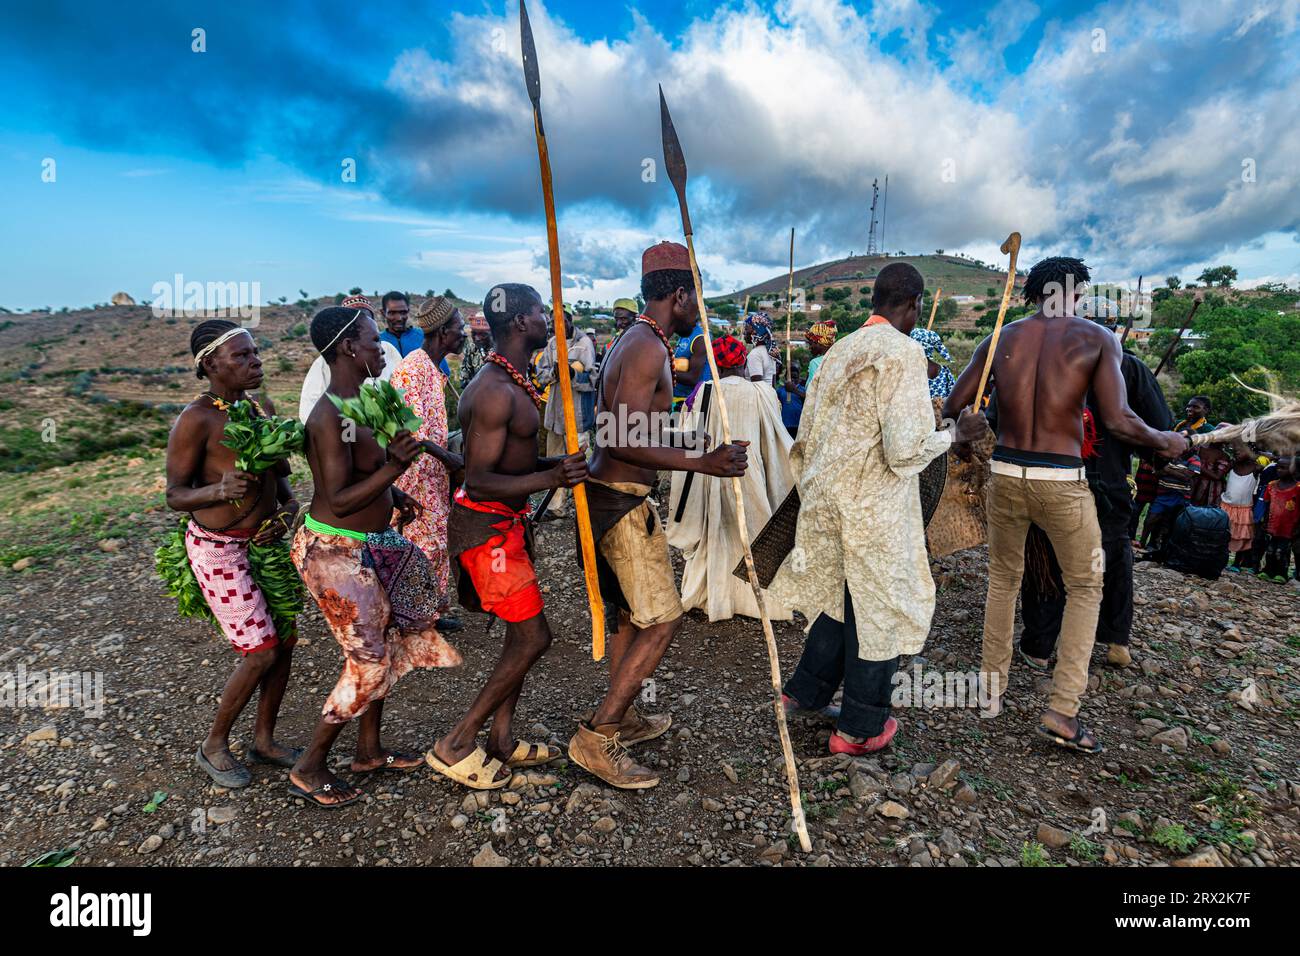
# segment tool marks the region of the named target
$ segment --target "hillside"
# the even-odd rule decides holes
[[[971,260],[948,255],[920,255],[916,256],[853,256],[796,269],[793,284],[798,288],[819,288],[826,285],[862,280],[869,286],[884,266],[898,262],[913,264],[924,275],[928,289],[940,287],[948,294],[984,297],[991,287],[1000,289],[1007,275]],[[726,297],[742,303],[746,296],[783,295],[788,289],[789,275],[785,272]]]

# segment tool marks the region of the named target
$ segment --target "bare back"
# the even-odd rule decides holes
[[[998,443],[1009,448],[1077,456],[1081,453],[1083,434],[1082,411],[1098,365],[1104,355],[1104,338],[1110,334],[1092,322],[1071,316],[1048,318],[1040,314],[1009,324],[1002,330],[991,373],[998,397]]]

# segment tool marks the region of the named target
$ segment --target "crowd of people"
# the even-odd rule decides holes
[[[285,463],[258,476],[241,472],[221,439],[227,409],[258,391],[264,375],[252,334],[228,321],[203,321],[190,335],[195,371],[207,389],[177,419],[167,451],[167,503],[187,515],[186,544],[192,568],[221,630],[241,656],[195,760],[221,786],[246,786],[252,775],[230,749],[230,727],[259,691],[251,758],[288,768],[289,792],[313,804],[334,809],[361,799],[360,789],[331,770],[326,758],[345,723],[359,721],[352,775],[429,767],[472,790],[504,787],[516,769],[546,764],[564,753],[554,741],[519,740],[512,726],[527,674],[553,641],[532,547],[537,519],[572,515],[569,490],[585,482],[603,600],[618,612],[608,643],[608,677],[565,747],[569,760],[615,788],[653,788],[660,778],[628,749],[668,732],[672,715],[643,713],[636,702],[691,609],[713,621],[760,614],[751,587],[732,573],[743,552],[732,483],[738,479],[751,541],[796,487],[800,499],[794,547],[763,598],[770,619],[810,621],[803,653],[784,689],[787,709],[817,711],[835,723],[830,752],[859,755],[881,750],[900,730],[891,699],[900,657],[922,651],[936,602],[919,495],[919,474],[939,455],[969,456],[990,427],[997,437],[988,489],[988,588],[980,666],[982,715],[1000,714],[1014,656],[1053,677],[1038,733],[1073,751],[1098,754],[1104,746],[1079,718],[1094,644],[1104,644],[1110,665],[1129,666],[1134,557],[1195,564],[1220,540],[1229,569],[1283,581],[1298,550],[1295,462],[1269,460],[1242,443],[1192,450],[1188,435],[1212,430],[1210,400],[1197,396],[1175,424],[1155,376],[1120,340],[1112,304],[1080,294],[1091,277],[1081,260],[1055,256],[1033,266],[1023,292],[1035,313],[1004,327],[996,355],[984,341],[959,377],[939,333],[917,327],[926,284],[913,265],[890,263],[873,282],[873,315],[845,337],[824,321],[807,330],[809,368],[784,364],[766,313],[745,315],[739,334],[704,335],[686,247],[663,241],[643,253],[640,298],[614,302],[615,336],[603,349],[562,302],[549,310],[535,288],[512,282],[492,287],[479,313],[466,317],[451,299],[388,293],[378,307],[356,295],[315,314],[309,336],[319,354],[303,382],[300,406],[313,491],[306,510],[294,499]],[[275,631],[250,550],[284,547],[342,651],[343,668],[305,748],[289,747],[274,737],[296,635]],[[381,743],[382,704],[411,669],[457,666],[455,606],[505,622],[500,656],[472,703],[422,754],[401,753]],[[396,385],[421,424],[383,446],[324,397],[352,398],[376,378]],[[560,336],[567,348],[579,450],[568,454],[557,375]],[[670,475],[665,522],[654,497],[661,479]],[[1025,627],[1018,650],[1012,637],[1018,597]],[[679,585],[669,547],[680,549],[686,565]],[[448,357],[460,355],[459,390],[452,386]],[[548,515],[535,515],[532,497],[548,493]],[[976,392],[987,359],[992,392]],[[448,390],[461,430],[449,432]],[[724,402],[732,440],[719,441]]]

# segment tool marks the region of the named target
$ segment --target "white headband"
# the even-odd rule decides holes
[[[335,336],[324,348],[320,350],[321,354],[330,349],[339,339],[348,328],[362,315],[364,310],[358,309],[356,313],[351,320],[343,326]]]
[[[214,352],[218,348],[227,341],[237,335],[242,333],[246,333],[252,336],[245,327],[236,327],[224,333],[207,345],[201,348],[194,358],[194,364],[196,368],[200,365],[203,359]]]

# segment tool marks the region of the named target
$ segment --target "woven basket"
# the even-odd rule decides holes
[[[759,534],[752,541],[751,550],[760,587],[766,589],[771,583],[782,563],[795,546],[795,536],[801,502],[797,487],[792,487],[786,498],[773,514]],[[748,575],[743,557],[732,573],[743,580],[748,581]]]

